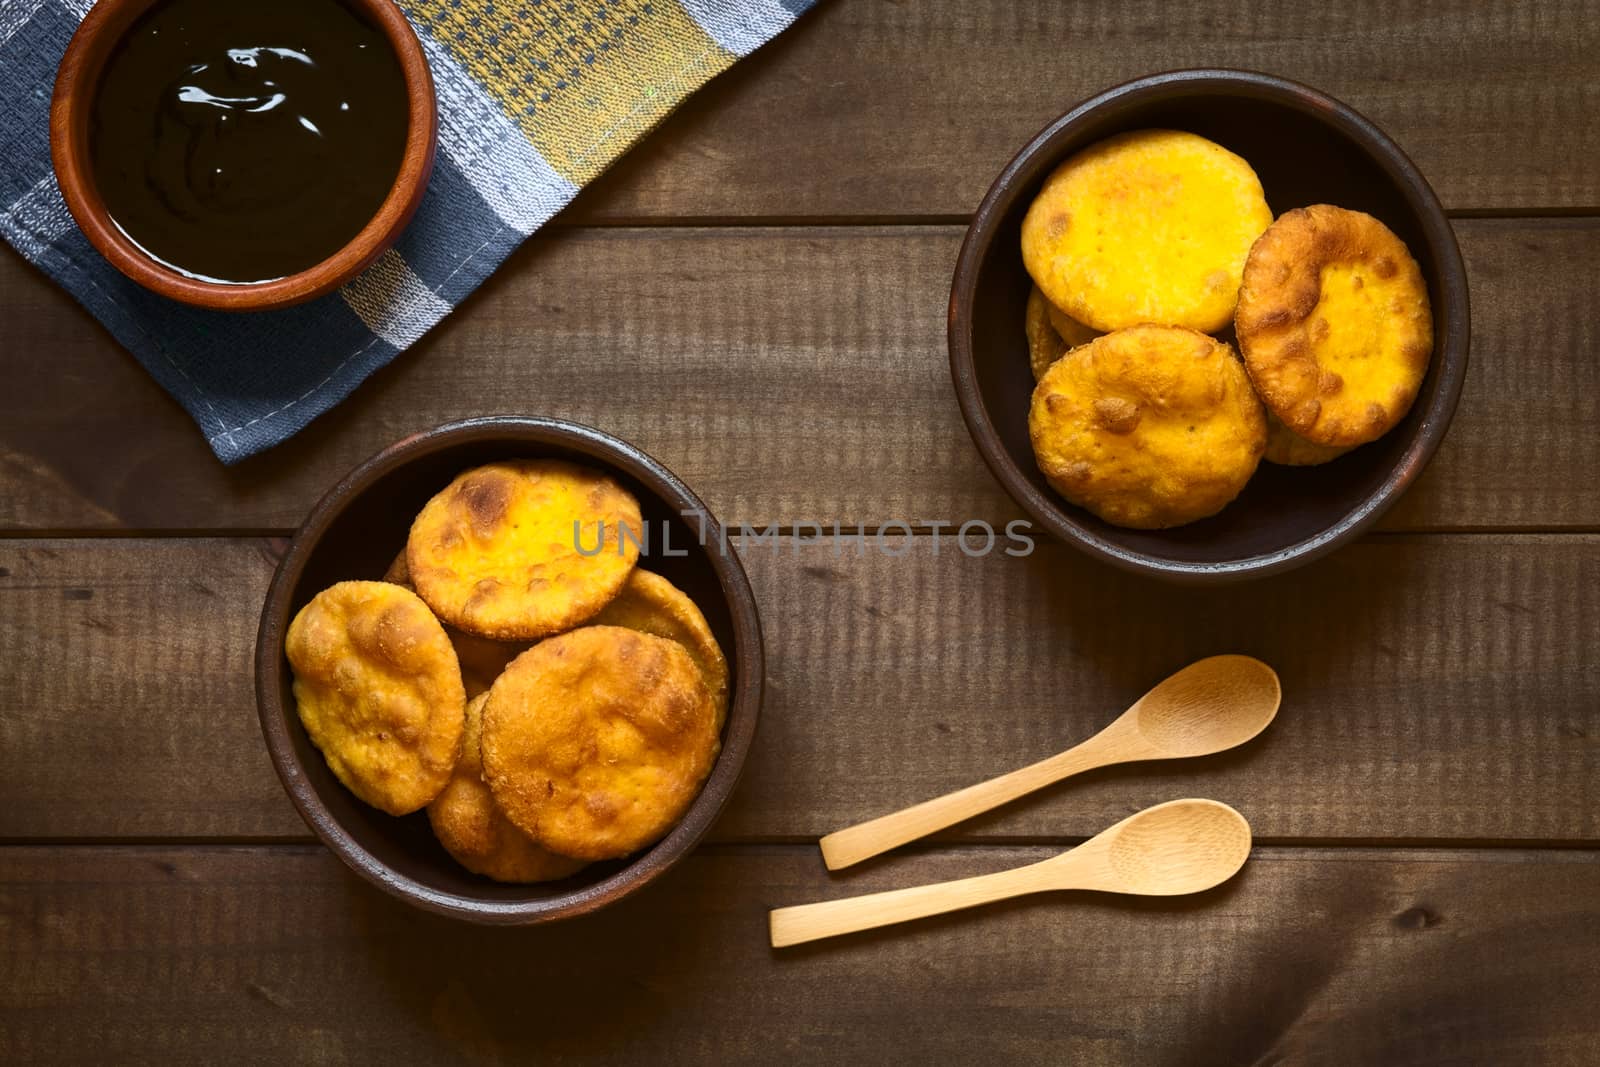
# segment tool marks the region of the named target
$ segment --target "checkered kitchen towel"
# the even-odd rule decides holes
[[[87,307],[191,414],[222,461],[231,463],[281,442],[348,395],[362,380],[416,341],[479,285],[520,243],[697,88],[782,30],[815,0],[400,0],[427,51],[440,99],[440,150],[427,197],[401,242],[364,275],[327,299],[280,312],[234,315],[192,309],[147,293],[105,263],[74,226],[50,169],[48,113],[56,66],[91,0],[0,0],[0,234]]]

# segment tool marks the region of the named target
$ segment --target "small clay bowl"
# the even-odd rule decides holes
[[[345,0],[385,36],[400,62],[410,106],[406,145],[395,183],[376,214],[353,240],[331,257],[304,271],[268,282],[235,284],[202,281],[177,272],[149,257],[114,224],[96,188],[89,147],[89,132],[96,88],[110,54],[133,23],[159,0],[99,0],[89,11],[73,37],[59,67],[51,109],[51,150],[55,175],[72,216],[93,246],[123,274],[147,289],[185,304],[227,311],[257,311],[287,307],[326,295],[358,275],[396,241],[417,211],[427,188],[437,146],[437,107],[433,80],[420,41],[399,7],[390,0]]]
[[[1343,103],[1297,83],[1259,73],[1224,70],[1185,70],[1151,76],[1117,86],[1073,108],[1034,138],[1000,174],[979,207],[958,258],[949,311],[949,354],[955,390],[971,436],[994,475],[1019,506],[1050,533],[1098,558],[1132,571],[1189,583],[1228,581],[1280,572],[1323,556],[1369,527],[1416,479],[1444,437],[1465,379],[1469,338],[1467,280],[1455,237],[1435,194],[1400,148],[1368,120]],[[1037,467],[1027,429],[1033,385],[1023,328],[1024,308],[1031,284],[1019,253],[1021,220],[1051,170],[1075,152],[1120,131],[1153,127],[1187,130],[1205,136],[1244,157],[1258,173],[1275,216],[1300,205],[1327,203],[1374,214],[1406,242],[1426,277],[1434,317],[1435,346],[1428,373],[1409,415],[1386,436],[1323,466],[1290,468],[1264,462],[1238,499],[1211,519],[1168,530],[1144,531],[1113,527],[1054,493]]]
[[[715,821],[736,785],[753,739],[762,701],[764,674],[762,633],[754,595],[741,565],[706,507],[675,475],[645,453],[616,438],[585,426],[544,418],[488,417],[448,425],[405,439],[361,465],[332,488],[312,510],[277,569],[266,598],[256,648],[256,685],[260,722],[270,757],[293,803],[315,834],[356,873],[385,891],[428,911],[485,924],[532,924],[589,913],[644,888],[689,854]],[[561,458],[608,472],[638,497],[649,538],[640,564],[668,578],[697,602],[728,659],[731,697],[720,754],[704,787],[679,824],[662,840],[624,860],[593,864],[564,881],[527,885],[502,884],[474,874],[458,865],[435,840],[424,811],[400,819],[363,804],[336,779],[300,724],[283,644],[292,617],[318,592],[342,579],[378,580],[406,542],[411,522],[423,505],[462,471],[484,463],[519,457]]]

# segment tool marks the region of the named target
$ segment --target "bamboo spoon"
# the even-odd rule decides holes
[[[1184,799],[1157,805],[1132,815],[1072,850],[1024,867],[966,879],[774,910],[768,918],[772,946],[780,947],[930,916],[1035,892],[1072,889],[1138,895],[1163,896],[1195,893],[1217,886],[1237,873],[1248,857],[1252,836],[1247,821],[1231,807],[1212,800]]]
[[[1042,761],[1001,776],[825,836],[819,841],[826,867],[838,870],[962,821],[1058,781],[1092,769],[1129,762],[1197,757],[1228,750],[1254,738],[1273,720],[1282,698],[1277,674],[1263,662],[1244,655],[1222,655],[1196,661],[1164,680],[1096,735],[1074,747]]]

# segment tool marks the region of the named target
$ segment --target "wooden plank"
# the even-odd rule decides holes
[[[21,378],[0,405],[0,449],[74,487],[72,495],[11,493],[11,464],[0,466],[0,526],[60,529],[104,526],[106,513],[134,528],[291,527],[346,469],[402,436],[456,418],[506,411],[555,415],[597,425],[643,446],[688,480],[719,515],[729,519],[868,518],[883,508],[964,511],[977,499],[989,513],[1010,506],[983,470],[954,407],[942,338],[943,308],[958,235],[943,230],[764,231],[597,231],[537,238],[447,324],[339,409],[285,446],[230,471],[221,467],[177,407],[62,295],[9,257],[0,257],[0,303],[13,315],[16,341],[2,356]]]
[[[576,218],[895,216],[970,214],[1006,161],[1043,126],[1085,98],[1128,79],[1180,67],[1241,67],[1274,73],[1318,87],[1358,108],[1398,141],[1452,209],[1592,208],[1600,203],[1600,131],[1590,118],[1600,99],[1600,8],[1591,0],[1533,4],[1387,3],[1380,0],[1282,4],[1269,0],[1204,0],[1178,5],[1158,0],[1115,2],[1040,0],[1005,5],[927,0],[917,3],[829,3],[696,97],[577,204]]]
[[[7,341],[0,358],[12,387],[0,394],[0,528],[273,529],[294,527],[319,495],[350,467],[400,437],[447,420],[502,410],[576,418],[629,438],[680,473],[725,520],[758,523],[815,520],[873,524],[895,517],[1009,517],[1016,514],[973,449],[950,390],[944,335],[948,280],[962,231],[957,227],[588,231],[540,236],[442,328],[299,438],[232,471],[219,466],[179,408],[64,295],[10,255],[0,255],[0,306],[7,307]],[[1474,354],[1461,410],[1439,458],[1386,523],[1389,529],[1600,527],[1600,483],[1588,475],[1600,464],[1600,344],[1581,270],[1600,236],[1600,220],[1465,221],[1458,226],[1474,284]]]
[[[1486,1063],[1591,1064],[1600,1032],[1593,1007],[1600,995],[1600,864],[1594,852],[1503,853],[1260,849],[1237,881],[1200,897],[1136,902],[1074,894],[1043,897],[777,953],[765,944],[768,907],[996,870],[1048,856],[1048,848],[979,848],[913,855],[856,876],[829,879],[810,849],[769,847],[704,850],[641,896],[587,919],[541,929],[481,929],[421,915],[365,886],[320,848],[5,848],[0,859],[0,1058],[10,1061],[174,1062],[203,1056],[209,1062],[588,1062],[712,1063],[971,1062],[1108,1064],[1289,1063],[1308,1065]]]
[[[0,678],[0,789],[11,812],[0,817],[0,838],[25,835],[60,797],[86,790],[58,826],[65,835],[233,836],[306,833],[271,768],[256,722],[252,681],[255,621],[276,561],[270,541],[0,542]],[[161,817],[153,794],[163,795],[184,814],[173,820]]]
[[[716,831],[720,841],[800,841],[1033,761],[1088,736],[1158,680],[1192,659],[1229,650],[1256,654],[1279,669],[1287,697],[1276,725],[1249,748],[1203,760],[1101,771],[954,830],[956,838],[1011,841],[1085,836],[1149,802],[1206,794],[1238,805],[1265,838],[1600,842],[1600,609],[1600,536],[1430,535],[1371,539],[1294,574],[1225,590],[1176,589],[1129,577],[1043,541],[1029,558],[968,558],[945,540],[888,538],[885,551],[783,541],[744,548],[763,614],[770,674],[761,731],[739,792]],[[258,736],[250,667],[257,615],[272,564],[270,545],[255,540],[0,541],[0,824],[0,839],[301,836],[306,832],[280,792]]]

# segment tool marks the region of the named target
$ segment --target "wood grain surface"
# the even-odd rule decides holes
[[[535,412],[594,424],[634,442],[676,470],[725,521],[874,523],[894,518],[1007,517],[1017,514],[973,450],[951,392],[944,335],[950,276],[963,230],[957,226],[868,228],[634,229],[550,233],[536,238],[439,329],[295,440],[233,469],[221,467],[177,405],[61,292],[12,256],[0,256],[0,299],[14,356],[12,387],[0,393],[0,527],[43,529],[290,529],[347,469],[404,435],[459,417],[498,412]],[[1600,377],[1592,294],[1577,281],[1600,245],[1598,219],[1468,220],[1457,224],[1473,288],[1473,343],[1469,377],[1452,430],[1426,474],[1384,521],[1386,529],[1600,528]]]
[[[73,301],[8,251],[0,258],[0,823],[0,1062],[437,1062],[1287,1064],[1595,1064],[1600,1049],[1600,361],[1594,283],[1600,235],[1600,2],[1024,0],[1003,4],[826,0],[785,35],[693,98],[427,338],[290,443],[229,470],[216,463],[189,419]],[[1185,65],[1252,67],[1307,82],[1353,104],[1402,144],[1451,211],[1472,284],[1473,357],[1458,416],[1436,460],[1373,536],[1301,571],[1239,587],[1189,591],[1136,580],[1043,540],[1029,558],[970,558],[928,536],[874,538],[888,520],[1016,517],[969,442],[950,389],[944,333],[950,276],[967,217],[1015,149],[1073,103],[1120,80]],[[866,527],[864,554],[785,537],[742,545],[766,625],[767,705],[743,783],[707,846],[643,895],[582,921],[533,930],[484,930],[418,914],[359,881],[308,836],[270,768],[257,726],[250,670],[260,603],[288,532],[349,467],[406,434],[455,418],[508,411],[576,418],[628,438],[673,468],[729,523]],[[1161,902],[1053,895],[775,953],[766,943],[767,909],[1000,870],[1043,858],[1149,804],[1211,795],[1249,818],[1259,846],[1240,878],[1202,897]],[[1186,764],[1094,772],[835,876],[823,870],[818,835],[1011,769],[1082,740],[1179,665],[1224,650],[1258,655],[1280,671],[1286,699],[1276,724],[1246,748]]]
[[[1237,588],[1179,590],[1129,577],[1042,540],[1031,558],[967,558],[945,538],[937,557],[930,537],[868,539],[866,555],[788,539],[743,549],[763,617],[769,668],[767,706],[741,788],[714,833],[722,841],[803,841],[1040,759],[1096,732],[1157,681],[1192,659],[1229,651],[1259,656],[1281,674],[1285,702],[1274,726],[1246,748],[1191,762],[1100,770],[952,830],[946,837],[1004,840],[1085,837],[1144,805],[1182,795],[1215,796],[1244,810],[1259,837],[1275,840],[1532,840],[1600,844],[1600,607],[1600,536],[1374,537],[1304,570]],[[249,665],[275,544],[247,539],[113,539],[0,542],[0,740],[9,767],[0,838],[302,837],[307,833],[279,788],[259,739]]]
[[[1546,0],[1535,4],[1364,0],[1312,3],[1137,0],[1021,0],[1002,4],[947,0],[849,0],[824,4],[708,93],[701,94],[579,201],[573,218],[631,220],[660,217],[892,218],[967,214],[1021,145],[1076,102],[1124,80],[1179,67],[1245,67],[1302,81],[1338,97],[1368,116],[1405,148],[1451,210],[1594,209],[1600,202],[1600,128],[1591,118],[1600,90],[1594,57],[1600,50],[1600,21],[1594,0]]]
[[[1600,864],[1591,852],[1260,849],[1236,880],[1201,897],[1135,901],[1080,894],[1048,895],[797,949],[771,950],[764,939],[768,907],[993,871],[1047,857],[1053,849],[997,847],[911,854],[884,867],[829,879],[813,849],[788,846],[706,848],[644,895],[588,919],[531,931],[473,928],[417,913],[359,882],[322,849],[294,848],[8,848],[0,883],[0,1059],[159,1062],[205,1058],[210,1062],[703,1062],[1140,1064],[1149,1067],[1250,1064],[1591,1064],[1600,1033],[1595,955],[1600,952]]]

